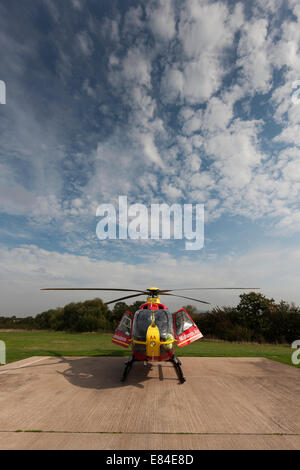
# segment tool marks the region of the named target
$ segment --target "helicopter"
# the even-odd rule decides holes
[[[187,311],[183,308],[172,314],[165,305],[160,302],[160,296],[172,296],[198,302],[209,305],[209,302],[193,298],[171,293],[176,291],[197,290],[255,290],[259,288],[228,287],[222,288],[211,288],[207,287],[197,288],[169,289],[161,290],[155,286],[144,290],[117,288],[45,288],[40,290],[47,291],[56,290],[61,291],[68,290],[75,291],[79,290],[84,291],[91,291],[95,290],[102,291],[136,292],[132,294],[104,303],[107,305],[124,300],[136,297],[147,295],[147,302],[141,305],[137,311],[133,314],[129,310],[124,313],[113,335],[112,342],[117,345],[126,348],[132,347],[132,354],[126,362],[121,381],[125,381],[135,361],[142,361],[146,364],[153,361],[166,361],[172,363],[177,374],[180,383],[182,384],[186,381],[181,366],[181,362],[175,353],[175,343],[179,348],[184,347],[193,342],[202,338],[203,335]]]

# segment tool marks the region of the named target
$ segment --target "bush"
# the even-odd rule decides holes
[[[265,342],[279,344],[286,343],[291,343],[296,339],[300,338],[300,309],[296,306],[282,301],[277,305],[273,299],[269,299],[259,293],[252,292],[240,296],[241,301],[236,308],[228,307],[214,309],[206,314],[193,315],[194,320],[201,331],[206,337],[212,337],[230,341],[240,341],[264,343]]]

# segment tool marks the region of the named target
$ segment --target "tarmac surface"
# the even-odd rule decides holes
[[[114,450],[149,449],[153,450],[232,449],[300,449],[300,369],[262,358],[182,358],[182,368],[188,382],[180,385],[171,363],[155,363],[146,366],[142,363],[135,363],[126,382],[120,383],[125,357],[33,357],[0,368],[0,449],[105,449]]]

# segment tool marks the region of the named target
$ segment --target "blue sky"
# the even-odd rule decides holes
[[[299,202],[300,180],[300,109],[294,85],[300,78],[300,7],[297,1],[241,1],[167,0],[146,1],[47,0],[19,2],[13,0],[0,5],[0,79],[7,84],[7,104],[0,106],[0,267],[1,314],[33,314],[69,301],[85,298],[82,294],[47,294],[38,292],[43,286],[112,286],[144,288],[153,284],[163,288],[204,286],[259,285],[267,296],[300,303],[299,246],[300,214]],[[183,241],[99,241],[96,236],[96,207],[102,203],[116,203],[119,195],[126,195],[130,203],[203,203],[205,207],[205,248],[198,252],[186,252]],[[216,304],[234,304],[239,300],[236,293],[204,292],[201,297]],[[176,300],[170,307],[182,306]]]

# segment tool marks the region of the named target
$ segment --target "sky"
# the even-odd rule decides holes
[[[40,292],[42,287],[118,287],[144,289],[153,285],[163,289],[191,287],[260,287],[263,295],[300,304],[300,205],[300,3],[294,0],[219,1],[191,0],[120,1],[112,0],[27,0],[23,2],[12,0],[0,2],[0,79],[6,83],[6,104],[0,104],[0,315],[33,315],[44,310],[99,295],[68,292]],[[119,196],[127,196],[129,203],[205,204],[205,242],[202,250],[186,251],[182,240],[99,240],[96,235],[98,204],[117,204]],[[240,299],[237,291],[202,291],[197,297],[217,305],[236,305]],[[167,302],[172,311],[182,306],[182,299]],[[102,294],[104,300],[112,299],[111,294]]]

